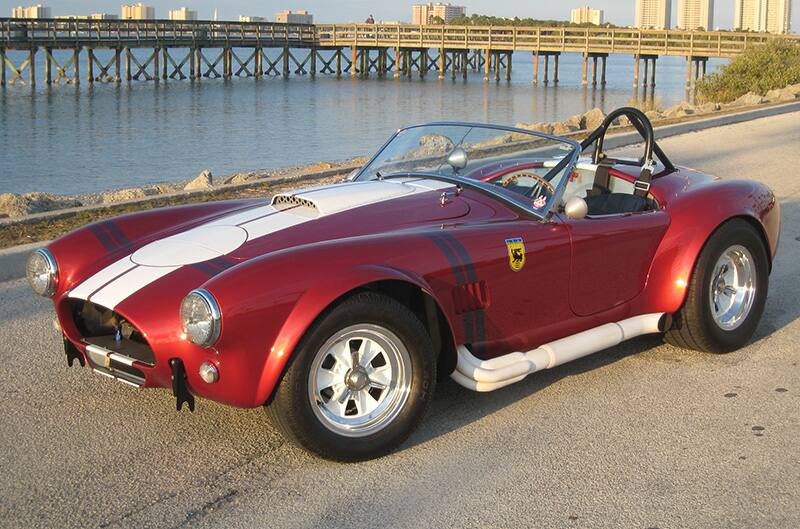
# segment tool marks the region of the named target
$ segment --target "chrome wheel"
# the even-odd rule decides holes
[[[748,249],[740,245],[735,245],[726,249],[718,259],[713,270],[709,287],[709,303],[714,322],[722,329],[726,331],[734,330],[742,324],[747,317],[753,305],[756,293],[756,272],[753,257]]]
[[[313,360],[308,381],[308,394],[315,414],[327,428],[338,434],[351,437],[362,437],[378,432],[392,422],[403,408],[407,400],[411,384],[411,362],[409,353],[400,339],[385,327],[369,324],[361,324],[345,328],[325,342]]]

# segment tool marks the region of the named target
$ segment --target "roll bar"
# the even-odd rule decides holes
[[[605,118],[600,126],[581,142],[580,146],[582,152],[595,143],[592,159],[593,164],[597,164],[606,157],[603,151],[603,144],[607,130],[618,117],[624,116],[628,118],[633,126],[645,141],[645,150],[643,156],[639,160],[639,164],[643,167],[653,166],[653,153],[667,170],[672,171],[674,167],[655,140],[654,134],[651,122],[641,110],[631,107],[622,107],[609,113]]]

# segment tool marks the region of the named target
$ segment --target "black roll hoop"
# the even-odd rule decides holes
[[[671,171],[675,168],[655,141],[652,123],[641,110],[631,107],[622,107],[609,113],[605,118],[600,126],[581,142],[581,151],[585,150],[594,143],[595,146],[591,162],[598,165],[606,156],[603,151],[603,146],[606,133],[611,124],[619,117],[623,116],[627,117],[633,126],[644,140],[645,146],[644,155],[637,161],[642,169],[640,176],[634,184],[635,188],[635,194],[639,196],[646,196],[649,190],[654,168],[654,153],[667,171]]]

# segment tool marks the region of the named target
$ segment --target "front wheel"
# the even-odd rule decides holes
[[[421,420],[430,405],[436,378],[436,361],[430,339],[421,322],[409,309],[393,299],[374,293],[364,292],[348,298],[321,317],[303,338],[273,400],[266,408],[267,415],[283,434],[305,448],[327,459],[346,461],[370,459],[388,453],[405,440]]]
[[[698,259],[689,284],[684,305],[675,316],[674,323],[665,336],[667,342],[680,347],[716,353],[730,352],[744,346],[753,335],[764,310],[768,288],[769,262],[766,248],[759,233],[746,220],[734,219],[724,224],[709,238]]]

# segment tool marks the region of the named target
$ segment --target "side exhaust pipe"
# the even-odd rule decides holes
[[[655,313],[636,316],[620,321],[599,326],[540,346],[528,352],[516,352],[488,360],[480,360],[473,355],[466,346],[462,345],[457,348],[457,366],[451,377],[458,383],[467,388],[481,392],[491,391],[521,380],[531,373],[563,364],[616,345],[624,341],[641,335],[662,332],[665,313]]]

